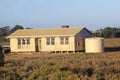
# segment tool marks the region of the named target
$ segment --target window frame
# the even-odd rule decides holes
[[[26,39],[26,43],[29,44],[30,44],[30,39]]]
[[[46,45],[50,45],[50,38],[46,38]]]
[[[55,38],[51,38],[51,45],[55,45]]]
[[[65,37],[65,44],[68,45],[69,43],[69,38],[67,37]]]
[[[18,41],[17,44],[18,49],[24,49],[25,48],[26,49],[30,48],[27,46],[30,45],[30,38],[18,38],[17,41]],[[24,46],[25,47],[23,47],[23,46]]]
[[[60,44],[63,45],[68,45],[69,43],[69,37],[60,37]]]
[[[26,40],[24,39],[22,39],[22,44],[25,45],[26,44]]]
[[[55,38],[53,37],[50,37],[46,38],[46,45],[55,45]]]
[[[76,46],[79,47],[80,46],[80,42],[76,42]]]
[[[21,39],[16,40],[18,41],[18,45],[21,45]]]
[[[64,45],[64,37],[61,37],[60,40],[60,44],[63,45]]]

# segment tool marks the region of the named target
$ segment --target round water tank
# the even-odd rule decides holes
[[[86,53],[99,53],[104,52],[104,38],[100,38],[94,37],[92,38],[86,38],[85,41],[85,49]]]

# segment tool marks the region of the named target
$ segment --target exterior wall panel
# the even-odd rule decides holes
[[[18,48],[17,43],[17,39],[15,38],[11,38],[10,40],[10,44],[11,52],[17,52],[18,51],[17,48]]]
[[[17,40],[19,39],[15,38],[11,38],[10,40],[11,52],[35,52],[35,39],[34,38],[30,38],[30,44],[26,45],[24,45],[22,44],[20,49],[18,49],[18,41]]]
[[[60,42],[60,37],[55,37],[55,45],[47,45],[46,42],[46,38],[41,38],[42,43],[41,44],[41,51],[74,51],[75,50],[74,43],[74,37],[69,37],[69,44],[61,45]],[[39,51],[40,51],[40,50],[39,49]]]

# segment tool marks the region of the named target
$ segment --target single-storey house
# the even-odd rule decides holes
[[[68,26],[66,27],[58,28],[42,29],[21,29],[14,32],[6,38],[10,38],[10,42],[11,52],[63,52],[68,51],[66,52],[73,51],[73,52],[78,51],[85,50],[85,44],[84,39],[90,37],[92,37],[92,33],[87,29],[85,27],[69,28]]]

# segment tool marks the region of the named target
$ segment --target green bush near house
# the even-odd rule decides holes
[[[0,44],[0,66],[4,66],[4,55],[2,51],[2,46]]]

